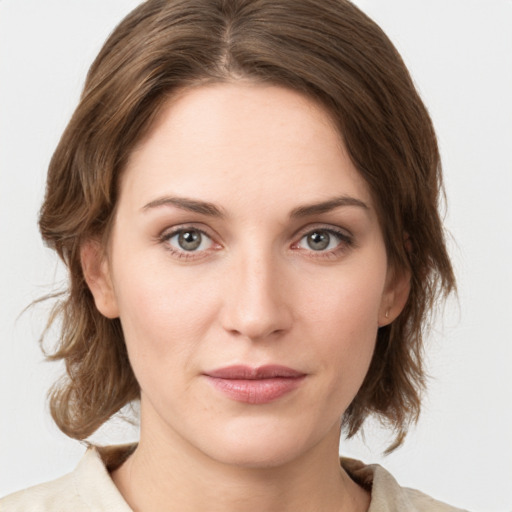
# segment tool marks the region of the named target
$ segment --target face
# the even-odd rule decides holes
[[[123,175],[117,212],[106,259],[101,260],[87,245],[81,252],[85,273],[100,312],[109,317],[120,317],[133,370],[141,388],[141,440],[152,436],[219,461],[248,466],[282,464],[324,445],[337,450],[341,416],[357,393],[369,367],[379,326],[391,321],[399,312],[402,302],[388,267],[383,237],[368,187],[355,169],[327,113],[310,100],[294,92],[279,87],[243,84],[219,84],[190,89],[168,103],[148,135],[132,153]]]

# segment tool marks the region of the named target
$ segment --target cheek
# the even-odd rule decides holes
[[[309,279],[301,279],[301,295],[306,299],[302,305],[303,315],[310,318],[316,324],[347,334],[352,332],[369,330],[374,331],[378,326],[378,317],[385,286],[386,274],[385,266],[379,261],[374,263],[370,261],[367,265],[361,264],[347,266],[336,272],[327,273],[323,276],[314,275]]]
[[[136,367],[142,368],[156,362],[165,362],[165,367],[187,365],[194,351],[205,334],[217,312],[215,297],[213,291],[191,279],[187,272],[156,272],[155,268],[162,269],[162,265],[152,265],[147,259],[145,263],[134,265],[128,264],[125,272],[120,271],[116,278],[117,286],[116,291],[121,321],[130,358]]]
[[[378,261],[373,265],[354,266],[320,283],[317,280],[314,288],[310,282],[308,287],[312,291],[309,301],[303,305],[304,317],[311,319],[303,324],[307,332],[306,339],[317,339],[316,348],[322,355],[322,365],[331,379],[337,383],[334,387],[341,381],[344,388],[353,387],[355,393],[366,375],[373,353],[377,336],[379,312],[385,284],[386,269],[382,262]]]

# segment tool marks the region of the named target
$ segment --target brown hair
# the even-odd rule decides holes
[[[375,353],[363,385],[344,415],[344,427],[348,436],[355,435],[368,415],[373,413],[396,431],[396,445],[400,444],[410,422],[418,418],[425,377],[422,362],[423,331],[436,300],[454,287],[454,277],[447,253],[438,208],[442,187],[439,153],[431,120],[396,49],[378,26],[347,0],[147,0],[126,17],[110,36],[91,67],[80,102],[54,154],[49,168],[46,195],[39,222],[44,240],[57,251],[70,270],[69,293],[58,303],[50,321],[61,315],[62,331],[57,349],[48,357],[66,361],[67,378],[52,389],[50,402],[53,419],[66,434],[79,440],[87,437],[126,404],[139,397],[139,387],[129,364],[119,319],[106,319],[97,310],[83,276],[80,260],[80,245],[91,236],[107,239],[115,210],[118,179],[130,152],[150,126],[161,105],[174,91],[203,83],[233,81],[241,78],[285,87],[299,91],[323,105],[336,121],[352,160],[370,188],[376,203],[390,261],[395,269],[411,271],[411,291],[404,311],[392,324],[379,329]]]

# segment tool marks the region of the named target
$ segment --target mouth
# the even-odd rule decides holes
[[[279,365],[268,365],[255,368],[242,365],[237,365],[208,371],[204,375],[213,387],[228,398],[235,401],[250,404],[265,404],[278,399],[298,388],[306,376],[306,374],[291,368]]]

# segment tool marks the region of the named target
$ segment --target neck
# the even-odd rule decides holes
[[[211,512],[250,511],[258,510],[286,512],[293,510],[310,511],[362,512],[369,508],[369,495],[355,483],[340,466],[336,447],[317,447],[297,460],[277,466],[253,468],[229,465],[212,460],[206,456],[190,458],[171,445],[154,444],[153,440],[143,440],[141,435],[141,442],[131,457],[111,475],[114,482],[134,512],[162,512],[172,510],[187,512],[206,510]]]
[[[362,512],[369,508],[369,495],[353,481],[340,466],[338,455],[339,435],[336,428],[334,436],[329,436],[319,444],[292,461],[255,467],[231,464],[214,460],[178,439],[169,440],[156,435],[146,435],[142,427],[140,444],[130,458],[112,474],[112,478],[127,502],[135,512],[165,512],[173,510],[188,512],[203,510],[218,512],[265,510],[269,512],[310,511]]]

